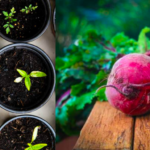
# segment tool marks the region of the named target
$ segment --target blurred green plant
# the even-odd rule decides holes
[[[101,31],[101,32],[106,38],[110,38],[116,34],[116,33],[124,31],[125,34],[132,38],[137,39],[138,34],[141,29],[145,26],[150,26],[149,16],[150,12],[150,1],[148,0],[113,0],[97,0],[93,1],[77,0],[73,1],[67,0],[58,0],[56,1],[57,5],[57,12],[56,17],[57,31],[57,56],[60,55],[62,56],[66,54],[62,51],[63,47],[69,46],[72,42],[73,40],[78,38],[86,32],[91,29],[96,29],[97,31]]]
[[[150,28],[146,27],[139,33],[138,41],[127,36],[122,32],[117,34],[109,40],[105,39],[102,34],[97,33],[95,30],[88,31],[86,34],[79,38],[72,44],[68,47],[64,49],[66,55],[63,57],[57,57],[56,61],[57,81],[56,87],[57,97],[56,119],[57,133],[57,141],[61,140],[64,136],[69,135],[69,136],[74,135],[78,135],[90,112],[95,101],[106,101],[105,93],[105,89],[101,89],[97,94],[96,91],[100,86],[106,84],[106,80],[115,61],[124,55],[131,53],[144,53],[145,51],[150,49],[150,41],[148,37],[146,37],[146,33],[150,32]]]

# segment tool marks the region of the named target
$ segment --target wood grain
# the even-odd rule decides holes
[[[132,148],[134,122],[134,118],[128,116],[122,113],[111,106],[106,102],[97,102],[94,107],[89,117],[80,134],[80,136],[74,148],[74,150],[131,150]]]
[[[137,150],[150,150],[150,115],[144,115],[146,116],[138,117],[136,119],[135,123],[135,127],[134,142],[134,148],[132,149]]]

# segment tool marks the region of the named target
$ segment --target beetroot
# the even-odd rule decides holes
[[[150,57],[146,54],[139,54],[133,53],[135,54],[130,54],[126,55],[121,58],[115,63],[109,76],[108,79],[106,91],[106,95],[108,100],[111,105],[125,113],[132,116],[141,115],[146,113],[150,111]]]

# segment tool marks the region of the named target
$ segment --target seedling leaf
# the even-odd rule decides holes
[[[28,7],[26,6],[24,6],[26,7],[20,10],[22,13],[26,13],[27,14],[34,10],[38,8],[38,6],[33,6],[33,8],[31,3]]]
[[[31,77],[46,77],[47,76],[44,72],[38,71],[32,71],[30,74]]]
[[[9,24],[10,28],[14,28],[14,26],[10,24],[10,26]]]
[[[9,18],[10,17],[6,17],[5,20],[8,20]]]
[[[41,143],[39,144],[35,144],[37,145],[32,146],[33,150],[39,150],[47,146],[47,144]]]
[[[29,147],[24,150],[33,150]]]
[[[8,16],[8,12],[4,11],[3,12],[4,16],[8,17],[6,16]]]
[[[6,33],[7,35],[10,31],[10,28],[8,26],[6,29]]]
[[[31,83],[29,75],[25,77],[25,85],[28,90],[29,91],[30,91],[31,85]]]
[[[11,10],[12,14],[15,10],[15,9],[14,6]]]
[[[8,27],[8,24],[6,24],[3,26],[4,28]]]
[[[26,14],[30,13],[29,12],[29,10],[26,10]]]
[[[24,80],[25,85],[28,90],[29,92],[31,88],[31,82],[30,77],[43,77],[47,76],[44,72],[38,71],[33,71],[29,74],[26,73],[26,71],[19,69],[17,69],[17,72],[23,77],[19,77],[14,80],[15,83],[17,83],[21,82],[23,78],[25,78],[25,82]],[[8,27],[5,28],[9,28],[9,25],[12,29],[14,26],[10,24],[9,23]]]
[[[18,69],[17,70],[18,72],[22,77],[26,77],[27,75],[27,74],[24,70]]]
[[[18,20],[16,19],[12,19],[13,22],[16,22]]]
[[[12,15],[12,13],[9,13],[9,17],[13,16]]]
[[[19,77],[15,79],[14,82],[16,83],[20,83],[23,79],[23,77]]]
[[[27,10],[23,9],[19,11],[24,12]]]
[[[40,126],[36,126],[38,127],[35,127],[33,133],[31,143],[34,141],[36,140],[34,139],[36,139],[38,134],[38,130]]]
[[[38,130],[40,127],[41,126],[36,126],[34,129],[32,137],[31,143],[27,143],[27,144],[29,147],[24,150],[39,150],[45,147],[46,146],[48,145],[44,143],[42,143],[34,145],[31,144],[36,140],[38,134]]]

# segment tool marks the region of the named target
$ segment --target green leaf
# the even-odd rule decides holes
[[[17,70],[18,72],[22,77],[26,77],[27,75],[27,74],[24,70],[18,69]]]
[[[27,144],[27,145],[32,148],[32,144],[30,143]]]
[[[30,13],[29,12],[29,10],[26,10],[26,14]]]
[[[139,35],[138,39],[138,43],[141,53],[145,53],[150,47],[150,40],[146,37],[146,33],[149,33],[150,32],[150,28],[149,27],[145,27],[144,30],[143,28]]]
[[[69,78],[73,77],[75,79],[80,79],[86,82],[92,82],[95,78],[95,74],[90,72],[91,71],[88,71],[84,70],[80,68],[78,69],[66,69],[61,72],[62,77],[60,82],[64,82],[67,78]]]
[[[86,87],[85,83],[78,83],[80,84],[72,85],[71,88],[71,95],[73,96],[77,96],[82,90],[86,88]]]
[[[34,150],[30,147],[26,148],[24,149],[26,150]]]
[[[15,10],[15,9],[14,6],[11,10],[12,14]]]
[[[37,144],[32,146],[33,150],[39,150],[47,146],[47,144],[43,143],[39,143],[41,144]]]
[[[36,126],[34,129],[32,137],[31,144],[34,140],[35,142],[35,138],[36,139],[38,134],[38,130],[40,126]]]
[[[95,96],[95,91],[93,91],[88,93],[81,95],[83,96],[78,97],[75,102],[77,106],[76,108],[79,110],[80,110],[84,108],[86,104],[91,104],[93,99]]]
[[[121,44],[125,42],[130,38],[128,37],[122,32],[121,33],[117,33],[111,40],[112,45],[115,47],[116,47]]]
[[[29,75],[25,77],[25,85],[28,90],[29,92],[31,88],[31,83]]]
[[[30,4],[29,7],[30,9],[32,6],[32,4]]]
[[[97,92],[96,94],[95,92],[95,96],[98,97],[98,101],[107,101],[106,95],[105,92],[106,88],[103,88],[98,91]]]
[[[3,12],[4,16],[8,17],[6,16],[8,16],[8,12],[4,11]]]
[[[71,66],[75,65],[75,64],[80,62],[82,60],[82,56],[80,52],[79,53],[73,54],[67,57],[67,56],[64,58],[57,57],[56,60],[56,70],[60,69],[58,70],[60,70],[71,67]]]
[[[8,24],[6,24],[3,26],[4,28],[8,27]]]
[[[10,28],[8,26],[6,29],[6,33],[7,35],[10,31]]]
[[[9,17],[12,17],[12,13],[9,13]]]
[[[31,8],[34,10],[35,10],[39,7],[37,6]]]
[[[31,77],[46,77],[47,76],[46,73],[39,71],[32,71],[30,74]]]
[[[23,79],[25,77],[19,77],[15,79],[14,82],[16,83],[20,83]]]
[[[23,9],[19,11],[24,12],[27,10]]]
[[[100,71],[99,72],[95,77],[95,78],[92,83],[93,84],[97,84],[95,83],[99,84],[100,84],[100,83],[103,79],[107,78],[108,74],[102,70]]]
[[[13,22],[16,22],[18,20],[16,19],[12,19]]]
[[[5,20],[8,20],[9,18],[10,17],[6,17]]]
[[[10,28],[14,28],[14,26],[10,24],[10,26],[9,24]]]

